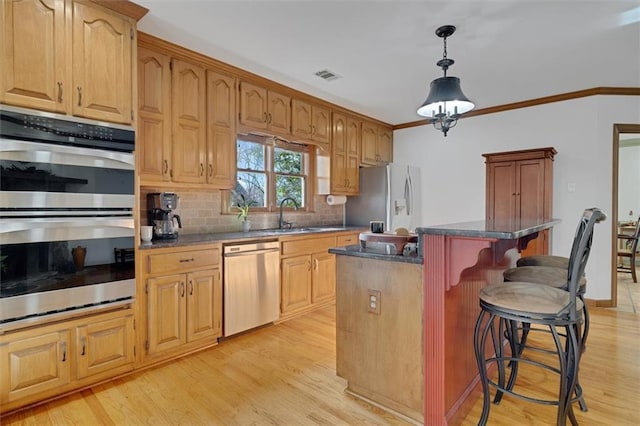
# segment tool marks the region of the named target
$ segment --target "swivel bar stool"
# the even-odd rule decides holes
[[[477,320],[474,335],[474,348],[483,390],[483,411],[478,424],[485,425],[488,419],[490,407],[490,385],[497,389],[495,404],[499,403],[504,393],[511,394],[532,402],[550,405],[557,405],[557,425],[564,426],[568,417],[573,425],[577,425],[572,403],[578,399],[576,391],[579,363],[581,356],[580,330],[583,320],[583,303],[577,295],[580,279],[583,275],[590,252],[595,224],[605,220],[606,216],[600,209],[592,208],[584,211],[575,237],[577,241],[570,257],[568,272],[568,286],[566,290],[527,282],[515,282],[489,285],[480,291],[480,305],[481,311]],[[529,325],[534,324],[547,327],[553,338],[558,359],[558,368],[553,367],[521,356],[515,339],[508,339],[509,348],[504,348],[503,335],[512,336],[518,331],[505,329],[511,327],[518,322]],[[559,374],[558,400],[544,400],[514,392],[517,377],[518,365],[522,362],[550,370]],[[488,363],[496,363],[498,375],[497,381],[490,380],[487,371]],[[487,356],[486,345],[490,337],[494,352]],[[507,363],[512,367],[507,381],[506,372]],[[559,334],[558,328],[564,332]]]

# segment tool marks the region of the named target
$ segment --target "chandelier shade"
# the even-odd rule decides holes
[[[437,36],[443,38],[444,44],[443,58],[437,62],[437,65],[443,69],[444,76],[431,81],[429,94],[424,102],[417,110],[417,114],[430,119],[435,128],[442,131],[446,137],[448,130],[456,125],[461,115],[472,110],[476,105],[464,95],[460,86],[460,79],[452,76],[447,76],[447,69],[454,64],[454,60],[447,57],[447,50],[446,39],[455,32],[455,26],[447,25],[438,28],[436,31]]]

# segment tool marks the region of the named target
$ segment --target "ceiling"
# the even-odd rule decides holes
[[[419,120],[416,110],[427,96],[429,83],[443,73],[435,64],[443,55],[443,41],[435,35],[435,28],[447,24],[455,25],[458,31],[448,39],[448,57],[456,61],[447,74],[459,77],[466,96],[475,102],[478,109],[600,86],[640,87],[640,1],[614,0],[412,0],[132,0],[150,10],[138,25],[140,30],[215,58],[304,92],[394,125]],[[324,68],[339,75],[339,79],[326,81],[314,75]]]

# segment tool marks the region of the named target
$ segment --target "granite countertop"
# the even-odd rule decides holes
[[[529,223],[524,223],[517,226],[506,223],[493,223],[484,220],[458,223],[416,228],[417,234],[448,235],[452,236],[486,238],[507,239],[518,239],[526,236],[552,227],[560,222],[560,219],[551,219],[547,221],[533,221]]]
[[[149,249],[171,247],[178,247],[219,242],[222,243],[263,240],[276,240],[280,237],[323,233],[353,231],[362,231],[363,227],[359,226],[310,226],[283,230],[275,229],[258,230],[245,232],[204,233],[179,235],[176,239],[155,240],[149,243],[140,243],[139,249]]]
[[[367,247],[361,247],[361,245],[350,245],[350,246],[331,248],[330,247],[329,252],[337,255],[342,255],[366,258],[377,260],[396,262],[404,263],[423,264],[423,257],[414,252],[410,255],[392,254],[387,253],[387,248],[383,245],[367,245]]]

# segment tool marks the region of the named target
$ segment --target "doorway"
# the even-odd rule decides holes
[[[610,307],[618,306],[619,295],[626,302],[626,297],[633,298],[633,294],[627,294],[629,287],[622,286],[625,293],[619,293],[619,284],[617,268],[618,260],[617,256],[619,223],[631,220],[637,220],[640,213],[640,200],[634,199],[636,195],[640,198],[640,193],[631,195],[624,189],[629,187],[627,181],[621,182],[621,176],[627,176],[633,180],[640,176],[640,164],[631,160],[628,154],[632,152],[634,157],[640,150],[640,124],[614,124],[613,129],[612,205],[611,210],[612,239],[611,244],[612,281]],[[640,183],[635,183],[635,189],[640,188]],[[640,163],[640,154],[637,159]],[[635,284],[640,287],[640,283]]]

